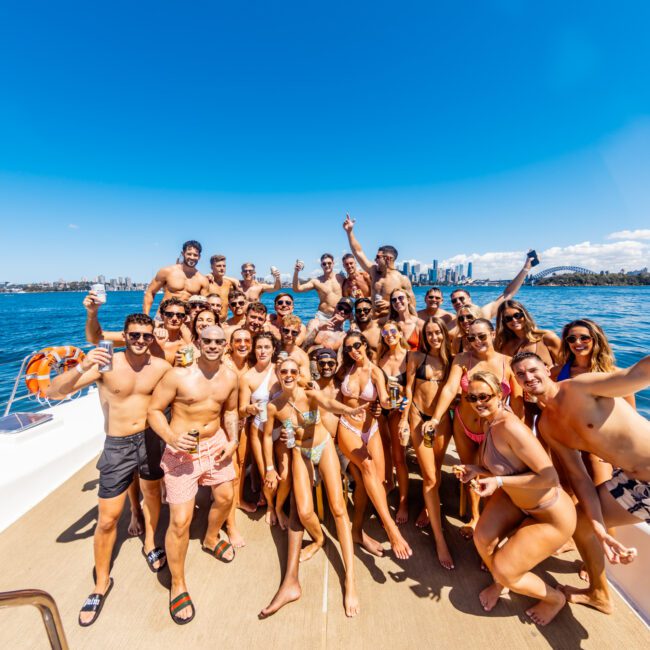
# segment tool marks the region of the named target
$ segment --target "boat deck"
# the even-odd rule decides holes
[[[257,612],[270,601],[279,583],[286,550],[286,541],[280,529],[268,530],[260,512],[250,517],[240,512],[237,517],[247,542],[232,564],[223,564],[200,551],[200,539],[205,529],[209,495],[201,490],[192,530],[187,562],[188,586],[197,610],[196,619],[187,626],[175,626],[167,612],[169,571],[153,574],[146,568],[139,539],[127,537],[128,506],[120,522],[112,572],[115,584],[97,623],[87,629],[77,626],[78,609],[92,588],[92,538],[96,517],[97,472],[92,461],[0,535],[0,590],[40,587],[56,598],[70,648],[190,648],[199,647],[250,648],[370,648],[438,647],[533,648],[648,648],[650,641],[649,629],[617,595],[615,613],[610,616],[579,606],[566,606],[553,623],[542,629],[527,621],[524,611],[532,601],[514,594],[504,597],[490,614],[483,612],[476,595],[488,583],[472,544],[462,539],[457,529],[461,521],[447,507],[447,529],[457,569],[450,573],[441,568],[435,559],[430,534],[416,529],[412,522],[419,504],[420,480],[411,481],[411,521],[403,528],[415,555],[407,562],[396,561],[391,554],[377,559],[357,549],[355,560],[362,612],[356,619],[346,619],[342,605],[342,565],[336,542],[332,541],[333,523],[327,516],[324,525],[328,539],[325,549],[300,568],[303,597],[268,620],[258,620]],[[5,648],[47,648],[49,643],[38,613],[34,608],[0,609],[0,645]],[[579,586],[577,555],[567,553],[561,558],[550,558],[538,568],[542,577]],[[443,503],[458,504],[458,484],[448,473],[443,474]],[[371,519],[369,532],[381,539],[386,539],[376,518]],[[160,530],[164,530],[168,519],[167,508],[163,508]]]

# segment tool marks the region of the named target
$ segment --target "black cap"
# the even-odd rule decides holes
[[[316,360],[319,361],[325,358],[331,358],[337,361],[337,353],[333,350],[329,348],[320,348],[315,355]]]

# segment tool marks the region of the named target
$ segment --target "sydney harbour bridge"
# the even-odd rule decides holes
[[[597,272],[581,267],[573,266],[556,266],[544,270],[534,275],[530,275],[526,281],[533,284],[543,278],[559,272],[566,272],[584,274],[593,275]]]

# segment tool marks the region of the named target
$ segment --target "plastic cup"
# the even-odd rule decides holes
[[[107,302],[107,297],[105,287],[106,285],[99,283],[91,285],[91,290],[96,293],[95,300],[98,302],[103,304]]]

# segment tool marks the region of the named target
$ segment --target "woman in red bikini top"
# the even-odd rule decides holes
[[[493,344],[494,330],[491,322],[482,318],[472,321],[465,339],[470,349],[457,355],[452,364],[448,379],[442,390],[431,421],[424,425],[423,430],[427,428],[435,429],[460,391],[465,395],[472,375],[478,371],[489,371],[500,378],[504,399],[509,398],[510,407],[518,417],[523,417],[523,405],[521,389],[515,379],[509,364],[510,358],[495,351]],[[476,464],[478,448],[484,437],[481,418],[463,397],[454,409],[453,433],[455,444],[462,464]],[[467,537],[471,536],[479,515],[479,499],[473,491],[469,491],[472,508],[472,517],[467,527],[461,528],[461,534]]]
[[[399,288],[392,291],[390,295],[390,312],[387,320],[396,322],[404,337],[411,351],[415,351],[419,348],[419,344],[423,322],[418,316],[414,306],[410,303],[408,294],[402,289]]]

